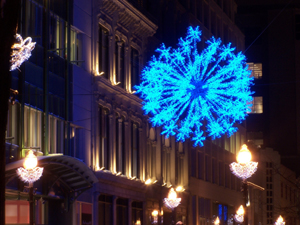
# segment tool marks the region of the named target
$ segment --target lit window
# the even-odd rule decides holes
[[[250,112],[248,113],[255,114],[259,114],[263,113],[263,97],[253,97],[253,100],[248,104],[252,104],[253,105],[248,108],[250,108]]]
[[[261,79],[262,77],[262,64],[260,63],[247,63],[248,67],[249,68],[247,69],[252,71],[250,76],[255,78],[256,79]]]

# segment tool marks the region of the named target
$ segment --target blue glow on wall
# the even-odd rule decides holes
[[[252,100],[250,87],[253,83],[245,60],[245,56],[240,52],[235,54],[235,48],[231,47],[231,43],[224,45],[221,44],[221,39],[212,38],[206,42],[207,46],[200,54],[197,49],[197,43],[201,41],[201,31],[198,26],[194,29],[189,26],[186,38],[180,38],[177,49],[168,48],[163,44],[157,50],[159,57],[153,56],[142,72],[141,77],[142,83],[135,88],[143,100],[143,108],[146,114],[150,115],[150,120],[154,126],[163,126],[162,134],[171,135],[175,135],[178,141],[185,141],[186,138],[190,138],[194,141],[194,145],[202,146],[206,137],[217,138],[224,134],[231,136],[238,129],[233,125],[237,122],[244,120],[249,110],[247,103]]]

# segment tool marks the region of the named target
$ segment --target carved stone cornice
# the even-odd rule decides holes
[[[151,36],[155,33],[158,27],[144,15],[138,10],[134,7],[126,0],[103,0],[101,6],[100,13],[98,13],[99,18],[106,19],[102,15],[106,15],[110,20],[117,19],[117,23],[122,27],[140,37]],[[115,12],[118,12],[118,16],[116,18]]]

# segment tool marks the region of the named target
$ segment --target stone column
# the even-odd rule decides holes
[[[98,217],[99,211],[99,201],[98,201],[100,194],[100,192],[94,192],[93,195],[93,206],[92,213],[93,225],[98,225],[99,223]]]

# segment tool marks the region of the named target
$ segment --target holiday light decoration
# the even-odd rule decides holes
[[[31,37],[27,37],[24,41],[20,34],[16,34],[16,43],[10,48],[12,48],[11,61],[10,59],[11,64],[10,71],[12,71],[19,68],[23,62],[29,59],[31,55],[31,51],[35,48],[35,42],[32,42],[32,38]]]
[[[36,167],[37,165],[37,157],[34,155],[32,150],[29,150],[28,154],[25,158],[25,160],[23,164],[24,168],[22,167],[18,168],[17,171],[16,171],[22,181],[29,183],[29,186],[32,186],[34,182],[38,180],[42,175],[43,171],[43,168],[41,167]]]
[[[231,135],[238,130],[234,125],[234,123],[243,121],[250,110],[248,103],[252,100],[250,88],[253,82],[249,71],[245,61],[245,56],[240,52],[235,54],[235,48],[231,47],[231,43],[224,45],[221,44],[221,39],[212,38],[206,42],[207,46],[199,55],[196,43],[201,41],[201,32],[197,26],[195,29],[189,26],[186,38],[180,38],[177,49],[168,48],[163,44],[156,50],[160,55],[157,57],[153,56],[147,67],[142,71],[141,79],[142,83],[135,88],[143,100],[143,108],[146,114],[150,114],[150,120],[154,126],[163,126],[162,134],[171,135],[176,135],[177,141],[183,141],[191,136],[195,146],[197,145],[201,146],[208,135],[213,139],[217,138],[224,134]]]
[[[153,219],[152,222],[152,224],[157,224],[158,222],[158,210],[153,210],[151,214]]]
[[[285,225],[285,221],[284,223],[282,216],[280,215],[275,223],[275,225]]]
[[[164,198],[164,203],[168,208],[173,210],[175,208],[180,204],[181,200],[181,198],[177,198],[177,195],[173,188],[171,188],[168,195],[168,198]]]
[[[234,216],[235,221],[238,223],[243,223],[244,219],[244,209],[242,205],[241,205],[238,210],[236,214]]]
[[[247,145],[243,145],[241,150],[240,151],[237,156],[237,161],[239,162],[234,162],[230,164],[230,169],[234,175],[240,178],[244,181],[248,178],[252,176],[256,171],[257,170],[258,162],[252,162],[251,159],[251,154],[247,147]]]

